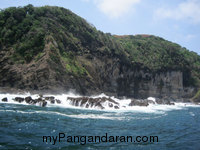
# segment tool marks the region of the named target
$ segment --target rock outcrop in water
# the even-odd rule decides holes
[[[157,98],[156,101],[157,104],[161,104],[170,105],[174,105],[174,103],[172,101],[171,103],[169,99],[164,99],[166,98],[162,99]]]
[[[104,109],[103,103],[108,103],[108,106],[112,108],[118,109],[119,107],[119,103],[118,103],[112,99],[110,98],[103,97],[101,98],[102,97],[97,98],[83,97],[76,98],[70,97],[68,97],[67,100],[71,101],[71,104],[75,106],[78,106],[88,108],[97,107],[101,109]]]
[[[132,100],[130,104],[128,105],[131,106],[148,106],[149,105],[148,100],[134,100],[136,99]]]
[[[120,103],[124,100],[116,100],[112,98],[108,97],[98,97],[94,98],[90,97],[66,97],[65,101],[64,102],[58,99],[57,99],[53,96],[37,96],[37,98],[33,98],[30,96],[26,97],[14,97],[12,100],[19,103],[25,103],[31,105],[35,105],[43,107],[45,107],[49,104],[54,105],[61,105],[65,104],[77,107],[88,108],[107,109],[118,109],[122,108],[125,109],[128,107],[132,107],[136,106],[147,107],[150,105],[175,105],[174,103],[165,98],[166,99],[153,98],[153,100],[149,99],[131,99],[130,102],[123,104],[125,103]],[[6,97],[5,97],[0,101],[4,102],[8,102],[8,98]]]
[[[137,98],[145,99],[150,96],[162,98],[167,97],[176,99],[191,98],[196,94],[200,84],[200,56],[183,48],[176,44],[152,35],[146,36],[137,35],[135,36],[114,36],[110,34],[105,34],[97,30],[83,19],[66,9],[58,7],[52,7],[48,6],[42,7],[35,7],[29,5],[22,8],[17,8],[13,7],[0,11],[0,91],[4,91],[10,93],[12,88],[15,93],[17,89],[39,93],[64,93],[70,90],[74,91],[82,95],[90,95],[104,93],[109,96]],[[35,103],[36,102],[27,98],[27,102]],[[93,102],[89,99],[91,106]],[[20,98],[15,101],[22,101]],[[55,103],[55,99],[50,102]]]
[[[9,100],[7,98],[3,98],[2,101],[3,102],[7,102]]]
[[[54,103],[60,104],[61,102],[60,100],[56,99],[54,98],[56,97],[47,97],[39,96],[38,98],[34,99],[30,96],[24,98],[22,97],[15,97],[13,100],[20,103],[24,102],[31,105],[35,105],[38,104],[40,106],[44,107],[47,105],[47,101],[48,102],[52,104],[56,104]],[[4,100],[8,98],[4,98],[3,100],[2,98],[2,101],[6,102],[8,102]]]

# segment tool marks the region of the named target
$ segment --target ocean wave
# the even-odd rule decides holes
[[[34,110],[30,111],[14,110],[0,110],[0,112],[4,112],[6,113],[8,112],[13,113],[30,114],[34,114],[55,115],[69,118],[84,119],[95,119],[100,120],[98,119],[109,120],[142,120],[157,119],[165,116],[168,114],[164,114],[153,116],[129,116],[131,115],[127,116],[123,114],[125,113],[116,113],[112,112],[108,113],[104,113],[92,114],[93,113],[87,114],[82,114],[84,113],[78,114],[67,114],[54,111],[40,111]]]
[[[174,105],[165,105],[157,104],[154,97],[150,97],[147,99],[156,103],[154,104],[150,104],[147,106],[146,107],[142,106],[129,106],[131,99],[123,99],[121,100],[114,97],[110,97],[104,94],[99,95],[95,96],[91,96],[91,98],[104,98],[102,97],[111,98],[113,101],[112,105],[118,104],[117,107],[119,108],[115,109],[110,107],[111,102],[107,101],[102,102],[102,107],[103,105],[104,109],[99,109],[99,107],[95,106],[90,106],[88,105],[87,109],[86,107],[88,103],[86,101],[86,103],[82,105],[77,103],[78,107],[73,105],[69,100],[66,100],[70,97],[76,98],[80,98],[82,96],[72,93],[67,93],[69,94],[55,95],[42,95],[48,97],[52,96],[56,98],[54,99],[59,99],[61,103],[57,103],[51,104],[48,100],[47,103],[47,107],[55,107],[70,108],[75,109],[94,110],[100,111],[115,112],[121,112],[150,113],[163,114],[168,111],[175,110],[185,109],[188,107],[200,107],[200,105],[196,105],[191,103],[174,103]],[[33,98],[39,98],[40,96],[36,94],[34,95],[29,94],[31,93],[27,93],[23,94],[0,94],[0,103],[19,104],[25,105],[29,105],[24,101],[21,103],[15,101],[14,98],[16,97],[20,97],[24,98],[28,96],[30,96]],[[3,102],[2,99],[5,98],[6,96],[8,100],[7,102]],[[42,104],[38,104],[37,102],[36,106],[40,106]],[[91,118],[96,117],[98,117],[92,115]],[[83,116],[75,116],[78,117],[85,117]]]

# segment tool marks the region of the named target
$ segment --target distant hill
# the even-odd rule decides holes
[[[127,35],[123,36],[107,34],[97,30],[93,25],[88,24],[86,20],[73,13],[69,10],[59,7],[52,7],[48,6],[42,7],[33,7],[31,4],[24,7],[11,7],[0,11],[0,87],[27,90],[32,91],[36,90],[54,92],[64,92],[73,90],[81,94],[88,95],[95,94],[103,92],[110,95],[120,96],[137,97],[145,98],[149,96],[163,97],[168,96],[175,98],[189,98],[194,96],[200,85],[200,56],[176,44],[152,35]]]

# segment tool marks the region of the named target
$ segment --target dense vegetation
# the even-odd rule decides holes
[[[186,67],[191,67],[200,69],[200,56],[193,52],[189,52],[186,48],[183,48],[179,45],[178,44],[167,41],[159,37],[147,35],[139,35],[133,36],[129,35],[131,36],[115,36],[118,41],[122,44],[126,52],[130,54],[130,59],[135,62],[138,62],[145,65],[152,69],[160,69],[164,68],[177,69],[182,69]]]
[[[17,63],[28,63],[32,61],[38,61],[44,54],[45,45],[48,45],[49,40],[57,46],[51,47],[50,59],[55,63],[59,63],[61,58],[65,65],[66,71],[76,75],[88,75],[87,70],[78,61],[75,56],[89,53],[91,54],[100,55],[117,56],[122,60],[131,64],[140,64],[143,66],[148,68],[153,71],[168,70],[180,70],[184,72],[184,76],[187,78],[185,85],[199,85],[200,75],[200,56],[193,52],[191,52],[177,44],[165,40],[159,37],[146,35],[126,36],[113,36],[110,34],[105,34],[102,32],[97,30],[85,20],[66,9],[58,7],[52,7],[48,6],[42,7],[33,7],[31,4],[24,7],[11,7],[0,11],[0,50],[5,50],[12,49],[13,51],[12,60]]]
[[[138,35],[134,36],[130,35],[131,36],[114,36],[115,39],[120,42],[125,51],[129,54],[129,58],[132,62],[136,62],[148,67],[152,70],[180,70],[184,72],[185,78],[188,78],[186,85],[192,84],[195,85],[199,85],[200,83],[200,56],[196,54],[198,53],[192,52],[191,52],[185,48],[183,48],[179,45],[175,43],[170,42],[162,38],[150,35]],[[190,77],[193,76],[193,78]]]
[[[43,7],[33,7],[32,5],[28,5],[24,7],[11,7],[0,11],[0,49],[7,49],[11,48],[15,50],[11,58],[17,63],[28,63],[34,59],[38,60],[44,53],[45,44],[47,44],[49,39],[57,45],[56,47],[51,47],[52,50],[50,55],[52,59],[56,64],[60,60],[58,53],[62,54],[62,59],[66,63],[66,70],[76,74],[79,73],[83,74],[86,72],[82,66],[73,58],[67,56],[80,55],[86,53],[105,53],[110,54],[115,51],[119,56],[123,52],[117,47],[121,47],[114,40],[102,32],[96,30],[96,28],[89,24],[83,19],[66,9],[58,7],[51,7],[47,6]]]
[[[200,100],[200,90],[194,95],[193,99],[192,97],[193,102],[199,102]]]
[[[11,7],[7,9],[1,11],[0,16],[0,32],[1,30],[0,37],[0,47],[3,48],[13,47],[16,51],[14,59],[21,59],[22,63],[25,59],[28,63],[32,58],[33,56],[44,49],[44,38],[45,32],[44,28],[42,28],[39,17],[41,14],[36,11],[35,13],[34,10],[35,10],[32,5],[28,5],[23,8],[19,8]]]

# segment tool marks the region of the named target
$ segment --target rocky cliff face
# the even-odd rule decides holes
[[[116,63],[111,65],[111,64],[106,67],[101,69],[102,70],[100,71],[108,73],[107,74],[103,74],[103,73],[99,76],[103,79],[104,82],[100,84],[101,90],[102,91],[109,95],[115,95],[121,97],[125,96],[129,97],[140,98],[146,98],[151,96],[160,98],[169,97],[176,99],[185,98],[189,98],[196,93],[196,88],[192,87],[184,87],[183,82],[183,72],[170,70],[165,72],[152,72],[149,70],[142,69],[138,67],[134,67],[130,68],[126,66],[122,66],[121,64],[116,62]],[[103,70],[103,69],[107,68],[107,70]],[[98,75],[98,72],[95,74]]]
[[[165,97],[170,97],[175,99],[184,97],[187,98],[191,96],[195,92],[195,88],[185,88],[183,85],[183,73],[180,71],[171,71],[154,73],[146,72],[143,70],[138,70],[140,71],[133,72],[133,71],[124,76],[126,77],[124,78],[120,78],[118,79],[119,83],[119,88],[118,93],[119,91],[120,95],[125,95],[125,93],[129,94],[130,97],[141,98],[146,98],[151,96],[156,97],[162,98]]]
[[[198,88],[200,79],[200,57],[197,55],[182,48],[176,44],[154,36],[114,36],[100,32],[90,25],[83,19],[74,14],[71,11],[61,8],[49,6],[38,8],[29,5],[23,8],[10,8],[0,12],[0,84],[1,90],[7,88],[7,92],[11,92],[11,89],[17,90],[46,92],[57,93],[63,93],[71,90],[84,95],[88,95],[104,93],[120,97],[124,96],[138,98],[146,98],[150,96],[163,98],[170,97],[175,99],[184,98],[190,98],[194,95]],[[9,22],[12,18],[13,23]]]
[[[140,65],[134,66],[130,66],[130,64],[123,64],[120,59],[104,56],[93,56],[90,58],[88,54],[80,56],[77,56],[77,58],[87,71],[87,74],[80,77],[74,76],[65,72],[65,67],[60,60],[60,65],[53,62],[50,58],[48,49],[45,49],[44,57],[38,61],[33,61],[28,64],[15,64],[9,61],[7,54],[1,54],[2,58],[0,62],[1,72],[0,87],[8,87],[30,91],[38,90],[43,91],[47,91],[55,93],[59,93],[66,92],[72,90],[76,92],[84,95],[99,94],[103,92],[109,95],[113,95],[121,97],[124,96],[138,98],[146,98],[150,96],[157,97],[170,97],[174,98],[189,97],[194,96],[195,88],[187,88],[183,86],[183,73],[180,71],[172,71],[174,70],[163,72],[152,72],[148,69],[140,68]]]

